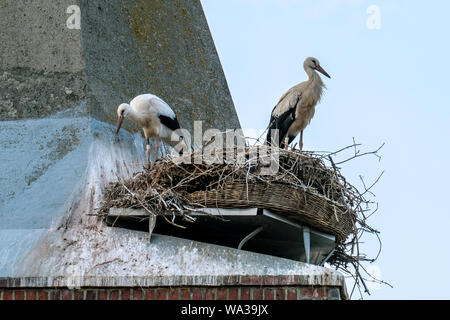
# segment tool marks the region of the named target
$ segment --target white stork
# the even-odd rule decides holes
[[[300,141],[299,145],[301,151],[303,147],[303,131],[310,122],[315,112],[315,106],[320,100],[323,89],[325,86],[316,71],[320,72],[329,78],[331,78],[325,70],[321,67],[319,61],[315,58],[309,57],[304,60],[303,68],[310,79],[292,87],[282,96],[277,104],[272,111],[266,140],[266,144],[275,145],[285,149],[291,143],[300,131]],[[272,129],[278,129],[278,133],[273,137],[272,134]]]
[[[119,106],[117,110],[118,117],[116,134],[118,134],[124,118],[129,118],[140,126],[143,130],[146,141],[146,154],[150,163],[150,149],[149,138],[156,138],[155,150],[156,148],[156,157],[158,157],[159,139],[161,139],[176,149],[177,152],[182,153],[187,147],[182,136],[176,131],[181,128],[174,112],[167,103],[160,98],[152,94],[143,94],[136,97],[128,104],[124,103]]]

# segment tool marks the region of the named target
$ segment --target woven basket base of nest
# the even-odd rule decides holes
[[[261,175],[261,165],[253,156],[258,156],[257,147],[251,147],[245,149],[238,162],[228,161],[222,163],[198,162],[199,155],[193,153],[184,157],[194,161],[187,163],[167,157],[159,160],[144,172],[139,173],[132,179],[113,183],[106,188],[104,195],[104,202],[100,212],[107,213],[110,207],[135,208],[144,208],[153,213],[169,212],[182,213],[189,208],[200,209],[206,207],[234,209],[241,208],[264,208],[290,219],[310,226],[336,236],[338,242],[343,242],[353,230],[355,216],[351,204],[353,200],[346,191],[348,186],[342,182],[346,180],[334,169],[327,168],[319,157],[295,152],[276,149],[276,159],[279,165],[278,173],[271,175]],[[222,149],[215,152],[226,154],[230,150]]]
[[[293,221],[309,225],[323,231],[336,236],[339,241],[343,240],[353,231],[353,223],[350,215],[345,213],[346,208],[335,204],[324,197],[307,191],[301,188],[279,183],[266,184],[261,182],[249,184],[244,181],[234,181],[226,184],[218,190],[204,191],[195,192],[188,196],[191,203],[201,204],[208,207],[235,209],[242,208],[264,208],[276,213]]]

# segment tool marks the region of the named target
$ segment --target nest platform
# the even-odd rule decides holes
[[[147,169],[138,173],[131,179],[111,183],[104,192],[104,201],[99,213],[107,213],[110,208],[123,208],[144,209],[150,214],[164,215],[171,213],[184,215],[185,212],[207,208],[237,209],[242,208],[261,208],[269,210],[291,220],[307,225],[335,236],[338,243],[342,243],[354,230],[356,215],[353,209],[354,198],[353,187],[348,184],[336,168],[328,168],[320,156],[312,154],[265,147],[250,147],[241,149],[217,149],[207,155],[193,153],[180,157],[167,156],[154,163]],[[276,171],[265,172],[271,162],[276,161]]]

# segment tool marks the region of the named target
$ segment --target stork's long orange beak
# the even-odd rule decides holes
[[[118,134],[121,127],[122,123],[124,119],[124,117],[123,116],[119,116],[117,121],[117,125],[116,134]]]
[[[326,77],[331,78],[327,72],[320,66],[317,66],[315,69],[325,75]]]

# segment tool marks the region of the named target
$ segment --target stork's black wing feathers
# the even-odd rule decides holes
[[[269,145],[273,144],[282,148],[284,147],[282,142],[288,131],[290,126],[291,126],[295,119],[295,108],[291,109],[277,117],[272,116],[270,122],[270,126],[269,126],[266,140]],[[277,129],[279,130],[277,135],[273,137],[273,139],[277,139],[274,141],[272,141],[272,130]]]
[[[180,129],[180,125],[176,117],[174,118],[162,115],[159,115],[158,117],[162,124],[164,125],[173,131]]]
[[[298,102],[299,98],[298,97],[297,101],[292,108],[291,108],[284,113],[279,115],[278,117],[273,116],[273,111],[270,121],[267,135],[266,139],[266,143],[269,145],[273,144],[280,147],[280,148],[284,148],[284,139],[290,127],[295,120],[295,116],[296,106]],[[272,129],[279,129],[277,137],[272,138]],[[290,140],[288,143],[292,142],[293,139],[288,139]],[[273,142],[272,139],[277,139]]]

